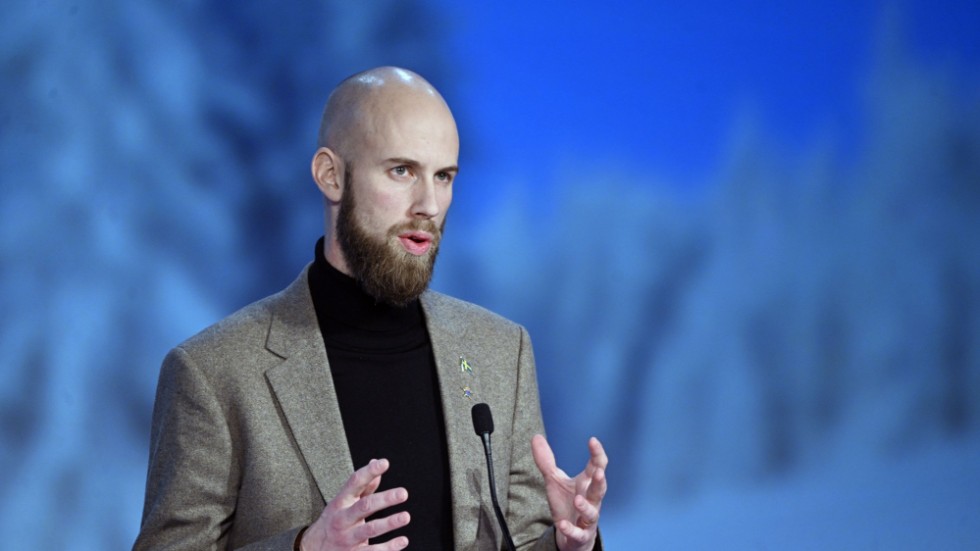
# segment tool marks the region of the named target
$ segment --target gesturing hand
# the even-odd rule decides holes
[[[318,518],[305,532],[301,541],[301,550],[306,551],[349,551],[353,550],[396,551],[408,546],[408,537],[401,536],[381,544],[369,545],[368,540],[407,525],[411,519],[409,513],[404,511],[382,518],[369,521],[364,519],[381,510],[405,502],[409,496],[405,488],[394,488],[375,494],[381,480],[381,475],[389,469],[389,462],[385,459],[378,460],[372,459],[368,464],[354,472],[344,485],[336,497],[328,503]]]
[[[556,542],[560,551],[589,551],[593,548],[597,535],[597,526],[601,504],[607,488],[605,473],[608,459],[600,442],[594,437],[589,440],[590,459],[584,470],[572,479],[557,466],[553,452],[543,435],[534,435],[531,443],[533,458],[545,481],[546,494],[556,530]]]

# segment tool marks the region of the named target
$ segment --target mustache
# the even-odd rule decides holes
[[[442,232],[442,228],[438,226],[431,219],[418,219],[401,223],[391,227],[387,232],[389,236],[396,236],[405,231],[425,231],[433,236],[433,241],[437,243],[441,240]],[[445,222],[442,223],[444,227]]]

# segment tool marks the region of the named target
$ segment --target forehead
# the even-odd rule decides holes
[[[369,162],[393,158],[410,158],[422,163],[455,165],[458,157],[458,135],[455,122],[449,110],[440,98],[421,94],[413,94],[392,97],[385,94],[364,103],[360,114],[358,156]]]

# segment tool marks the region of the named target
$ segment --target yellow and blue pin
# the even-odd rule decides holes
[[[468,373],[472,374],[473,370],[469,363],[464,356],[460,355],[459,358],[459,365],[461,373]],[[468,399],[472,399],[473,395],[472,389],[467,385],[462,388],[463,397]]]

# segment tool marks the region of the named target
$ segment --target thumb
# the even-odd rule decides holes
[[[532,455],[536,465],[543,476],[547,477],[553,474],[557,468],[554,454],[550,446],[544,436],[539,434],[532,437],[531,446]]]

